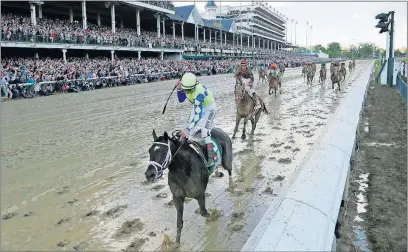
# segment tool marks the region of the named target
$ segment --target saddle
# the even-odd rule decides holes
[[[205,143],[203,139],[199,137],[194,137],[186,142],[188,143],[188,144],[190,148],[194,150],[199,156],[203,162],[206,167],[208,162],[206,156],[202,151],[200,147],[205,147]],[[214,172],[214,168],[221,164],[222,158],[222,148],[220,144],[213,138],[211,136],[211,140],[213,145],[213,150],[216,154],[217,158],[214,163],[215,165],[211,167],[208,168],[209,172],[212,173]]]

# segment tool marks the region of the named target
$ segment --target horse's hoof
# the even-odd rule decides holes
[[[224,176],[225,175],[221,172],[217,171],[215,172],[215,176],[220,178]]]
[[[210,215],[206,209],[203,209],[205,210],[200,212],[201,216],[206,218],[209,217],[210,217]]]
[[[174,245],[174,248],[180,248],[181,245],[180,242],[176,242]]]
[[[242,135],[241,138],[241,139],[245,140],[246,139],[246,135]]]

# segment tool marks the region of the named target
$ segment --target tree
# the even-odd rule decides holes
[[[313,50],[320,50],[324,53],[326,53],[326,51],[327,51],[325,47],[324,47],[320,44],[316,44],[318,45],[313,46]]]
[[[336,42],[332,42],[328,44],[327,49],[327,53],[329,54],[329,58],[339,58],[341,55],[341,48],[340,43]]]
[[[374,49],[374,44],[366,43],[360,43],[358,53],[360,57],[371,57],[375,48]]]

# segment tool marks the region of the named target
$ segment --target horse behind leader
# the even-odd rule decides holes
[[[186,197],[196,199],[199,206],[201,216],[208,217],[209,215],[205,205],[205,193],[211,172],[206,166],[205,162],[207,149],[200,139],[193,139],[186,142],[180,140],[180,131],[174,131],[171,138],[166,131],[160,138],[153,129],[153,143],[149,150],[150,159],[149,164],[145,173],[146,181],[153,182],[163,174],[163,170],[169,168],[168,179],[168,184],[172,193],[175,206],[177,213],[177,227],[176,244],[180,245],[181,232],[183,227],[183,220],[184,202]],[[222,130],[214,127],[211,132],[211,136],[216,144],[220,147],[218,159],[221,163],[224,169],[228,171],[231,187],[232,179],[232,142],[228,135]]]
[[[259,68],[258,74],[259,76],[258,82],[261,81],[262,85],[265,80],[265,82],[267,81],[266,77],[266,73],[264,69],[263,68]]]
[[[338,84],[338,88],[339,92],[341,90],[340,85],[342,78],[340,71],[340,67],[338,66],[333,66],[331,74],[332,88],[333,90],[334,88],[334,84],[336,83]]]
[[[261,107],[254,112],[255,103],[254,99],[250,95],[245,89],[244,83],[239,82],[235,87],[235,100],[237,109],[236,116],[236,124],[234,129],[233,138],[235,138],[236,133],[238,129],[239,124],[242,118],[244,118],[244,125],[242,134],[241,139],[246,139],[246,126],[249,119],[252,126],[251,134],[253,135],[256,128],[256,125],[262,112],[269,114],[264,103],[260,97],[258,97]]]

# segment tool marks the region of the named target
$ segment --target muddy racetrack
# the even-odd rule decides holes
[[[174,80],[168,81],[33,99],[1,103],[2,179],[2,213],[3,217],[1,247],[5,250],[118,250],[127,248],[131,250],[159,250],[165,233],[174,239],[176,224],[176,211],[172,203],[166,175],[154,184],[145,184],[144,173],[147,167],[148,151],[152,142],[152,128],[160,135],[164,130],[171,131],[184,125],[190,113],[191,104],[178,104],[176,94],[171,99],[164,117],[161,112],[166,99],[174,84]],[[185,204],[181,250],[207,250],[228,251],[240,249],[270,204],[277,205],[298,172],[298,166],[326,124],[350,85],[368,66],[369,62],[358,62],[355,70],[347,75],[344,89],[340,92],[331,89],[331,81],[327,79],[325,85],[318,84],[318,70],[312,87],[308,87],[301,76],[301,69],[287,69],[283,78],[283,93],[277,97],[267,95],[267,84],[257,87],[271,115],[262,114],[254,136],[241,141],[242,124],[233,143],[234,155],[233,179],[237,188],[228,189],[228,178],[211,177],[207,191],[207,207],[214,212],[211,220],[207,221],[194,211],[199,207],[194,199]],[[231,136],[235,122],[235,109],[233,91],[235,82],[231,74],[200,77],[201,82],[214,91],[218,109],[215,125],[223,129]]]

